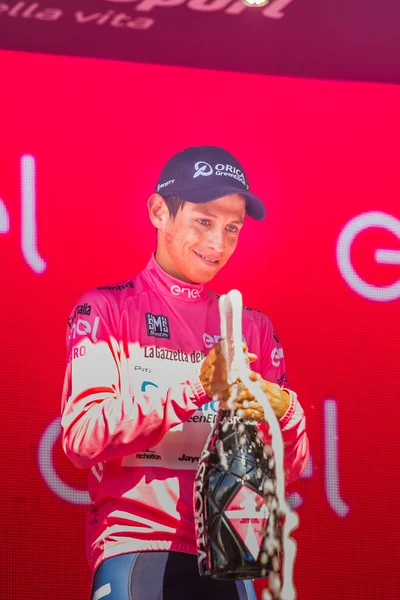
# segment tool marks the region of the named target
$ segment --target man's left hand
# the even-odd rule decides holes
[[[278,420],[282,418],[289,408],[290,402],[290,397],[288,392],[284,390],[277,384],[268,381],[261,378],[260,373],[252,372],[249,378],[253,381],[258,381],[262,390],[270,404]],[[264,421],[264,412],[261,405],[246,387],[241,392],[239,398],[234,400],[236,410],[241,410],[240,417],[252,419],[259,421]]]

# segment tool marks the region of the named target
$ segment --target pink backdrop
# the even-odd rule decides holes
[[[307,414],[312,457],[304,477],[287,491],[300,516],[295,581],[299,600],[399,598],[399,417],[400,233],[399,184],[400,90],[397,86],[307,80],[7,52],[0,52],[2,92],[0,96],[0,263],[2,287],[1,459],[3,523],[1,570],[7,598],[88,599],[90,579],[84,554],[85,472],[75,469],[62,454],[59,436],[60,396],[64,370],[66,321],[73,304],[83,291],[132,275],[145,265],[154,247],[155,235],[147,219],[146,200],[153,190],[163,161],[186,145],[220,144],[236,154],[245,167],[253,190],[266,200],[268,217],[262,224],[248,221],[233,259],[212,285],[219,292],[238,287],[246,304],[263,310],[272,318],[285,350],[289,379]]]

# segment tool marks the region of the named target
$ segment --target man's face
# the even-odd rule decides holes
[[[240,231],[245,218],[245,200],[240,194],[232,194],[204,204],[197,204],[186,202],[178,212],[175,218],[169,217],[165,226],[160,232],[159,243],[157,254],[160,264],[173,276],[184,281],[195,283],[208,283],[226,263],[236,248]]]

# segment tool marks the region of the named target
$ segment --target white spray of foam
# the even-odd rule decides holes
[[[269,591],[275,596],[276,600],[296,600],[296,593],[293,581],[293,571],[297,545],[291,537],[291,533],[298,527],[299,517],[290,507],[286,500],[285,491],[284,458],[284,448],[281,430],[274,412],[261,386],[261,382],[250,379],[251,371],[247,354],[242,347],[242,296],[238,290],[232,290],[226,295],[220,297],[219,302],[221,325],[222,347],[228,368],[228,383],[234,384],[239,379],[262,406],[265,420],[268,424],[274,458],[269,460],[269,466],[271,470],[275,465],[276,483],[275,491],[279,509],[279,514],[285,518],[282,529],[283,561],[283,584],[281,587],[280,578],[276,573],[271,573],[269,577]],[[274,514],[271,510],[264,544],[268,554],[273,554],[277,544]],[[264,600],[268,600],[268,595],[264,595]],[[232,412],[235,406],[231,405]],[[235,396],[239,395],[238,389]]]

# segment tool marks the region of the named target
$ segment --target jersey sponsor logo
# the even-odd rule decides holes
[[[280,364],[281,359],[284,358],[283,348],[277,348],[277,347],[272,350],[271,355],[271,359],[273,366],[278,367]]]
[[[146,316],[147,335],[153,337],[170,339],[170,332],[169,321],[167,317],[163,315],[155,315],[151,313],[146,313],[145,318]]]
[[[205,347],[210,349],[216,344],[221,341],[222,337],[221,335],[213,335],[205,333],[203,335],[203,340]],[[242,335],[242,339],[246,344],[247,345],[244,335]]]
[[[206,355],[204,351],[202,350],[200,351],[194,351],[190,354],[190,358],[192,363],[198,363],[203,361],[206,357]]]
[[[104,290],[121,291],[127,288],[132,288],[133,290],[134,286],[132,280],[129,281],[123,285],[105,286],[98,287],[97,290]]]
[[[136,453],[135,457],[138,459],[161,460],[161,455],[157,454],[156,454],[154,450],[145,450],[144,452]]]
[[[182,362],[189,362],[189,355],[185,352],[181,350],[171,350],[157,346],[144,346],[144,357],[153,359],[154,358],[173,361]],[[195,363],[205,358],[204,352],[202,353],[193,351],[190,356],[191,362]]]
[[[93,325],[86,320],[82,319],[78,319],[77,322],[72,325],[68,338],[68,341],[75,339],[77,335],[86,335],[91,338],[94,343],[98,341],[97,337],[97,333],[99,324],[99,316],[94,319]]]
[[[217,416],[218,415],[214,414],[208,413],[207,415],[203,414],[197,415],[199,414],[195,414],[186,421],[188,422],[192,422],[209,423],[213,424],[216,422]]]
[[[202,405],[194,415],[188,419],[188,422],[201,422],[214,423],[216,422],[217,414],[219,407],[219,401],[213,400],[209,402]]]
[[[201,293],[202,287],[199,291],[199,289],[195,289],[184,287],[179,287],[181,286],[174,284],[176,285],[171,286],[170,290],[173,295],[177,296],[181,295],[185,295],[190,299],[194,299],[199,298],[201,297]]]
[[[284,387],[284,385],[289,383],[286,372],[284,372],[281,377],[276,380],[278,385]]]
[[[78,315],[85,315],[89,316],[91,313],[91,305],[84,303],[85,304],[78,305],[68,320],[68,325],[70,328]]]
[[[206,348],[211,348],[222,339],[222,335],[213,335],[215,336],[205,333],[203,335],[203,341]]]
[[[135,365],[134,368],[135,371],[141,371],[147,373],[152,373],[152,369],[148,368],[149,367],[144,367],[140,365]]]
[[[151,386],[150,387],[158,388],[158,385],[153,382],[149,381],[143,381],[141,387],[141,392],[145,393],[147,388],[147,387]]]
[[[181,457],[178,458],[179,461],[189,461],[192,463],[197,462],[200,460],[200,456],[194,456],[186,455],[184,452]]]
[[[204,404],[200,407],[200,410],[205,411],[211,410],[212,412],[217,413],[219,409],[219,401],[215,400],[211,400],[211,401]]]
[[[86,346],[80,346],[74,348],[69,352],[68,357],[68,363],[69,363],[73,360],[77,359],[86,355]]]

